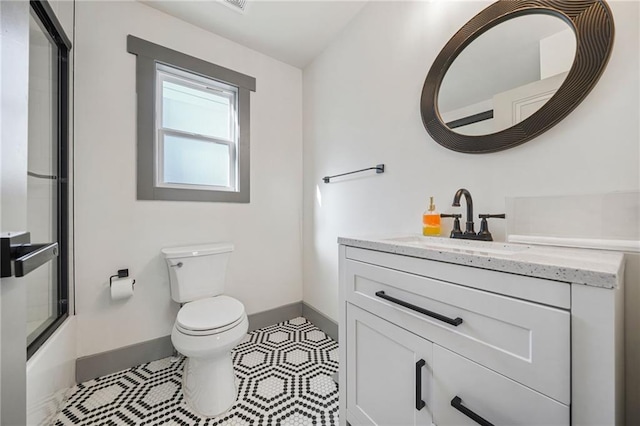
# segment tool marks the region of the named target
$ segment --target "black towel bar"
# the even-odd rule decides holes
[[[331,178],[332,179],[338,177],[366,171],[371,170],[376,170],[376,173],[379,174],[384,173],[385,169],[385,165],[383,164],[378,164],[376,166],[350,172],[340,174],[331,176],[327,176],[323,177],[324,184],[325,183],[329,183]]]

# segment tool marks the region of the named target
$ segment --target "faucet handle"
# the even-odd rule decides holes
[[[479,218],[481,219],[496,218],[502,218],[502,219],[506,218],[506,214],[502,213],[504,214],[479,214]]]
[[[454,218],[453,228],[450,235],[451,238],[455,238],[457,236],[462,235],[461,227],[460,226],[460,218],[463,216],[460,214],[440,214],[441,219],[442,218]]]
[[[502,219],[506,218],[506,214],[479,214],[479,218],[481,219],[480,229],[477,236],[482,236],[484,240],[489,241],[493,241],[492,236],[490,232],[489,232],[487,219],[490,218],[502,218]]]

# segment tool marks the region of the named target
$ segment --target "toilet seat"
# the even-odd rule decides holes
[[[199,336],[203,336],[217,334],[232,329],[242,322],[243,318],[246,317],[244,306],[240,301],[228,296],[221,295],[219,296],[202,299],[187,303],[179,310],[176,320],[175,326],[181,332],[188,335]]]

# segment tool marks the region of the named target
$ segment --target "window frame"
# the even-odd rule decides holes
[[[249,129],[250,117],[250,92],[255,91],[256,79],[240,73],[144,40],[128,34],[127,41],[127,51],[136,55],[137,128],[137,200],[198,201],[249,203],[250,199],[250,133]],[[236,190],[206,186],[195,188],[191,185],[187,188],[171,186],[167,187],[157,185],[158,168],[157,137],[156,121],[158,116],[157,105],[157,70],[159,65],[164,65],[174,70],[206,79],[214,80],[225,85],[237,88],[237,96],[236,105],[237,109],[236,178]]]

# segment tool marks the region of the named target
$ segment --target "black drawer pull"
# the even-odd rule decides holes
[[[450,318],[434,312],[430,311],[420,307],[390,296],[386,295],[384,291],[378,291],[374,294],[379,297],[423,314],[444,322],[454,326],[457,326],[463,323],[463,319],[458,317],[454,319]]]
[[[493,424],[477,414],[471,410],[463,406],[461,400],[457,395],[451,401],[451,406],[452,406],[459,411],[477,423],[482,426],[494,426]]]
[[[425,360],[422,359],[416,362],[415,369],[416,378],[415,376],[416,389],[415,398],[416,410],[420,411],[421,409],[425,407],[426,403],[422,399],[422,387],[421,370],[426,364]]]

